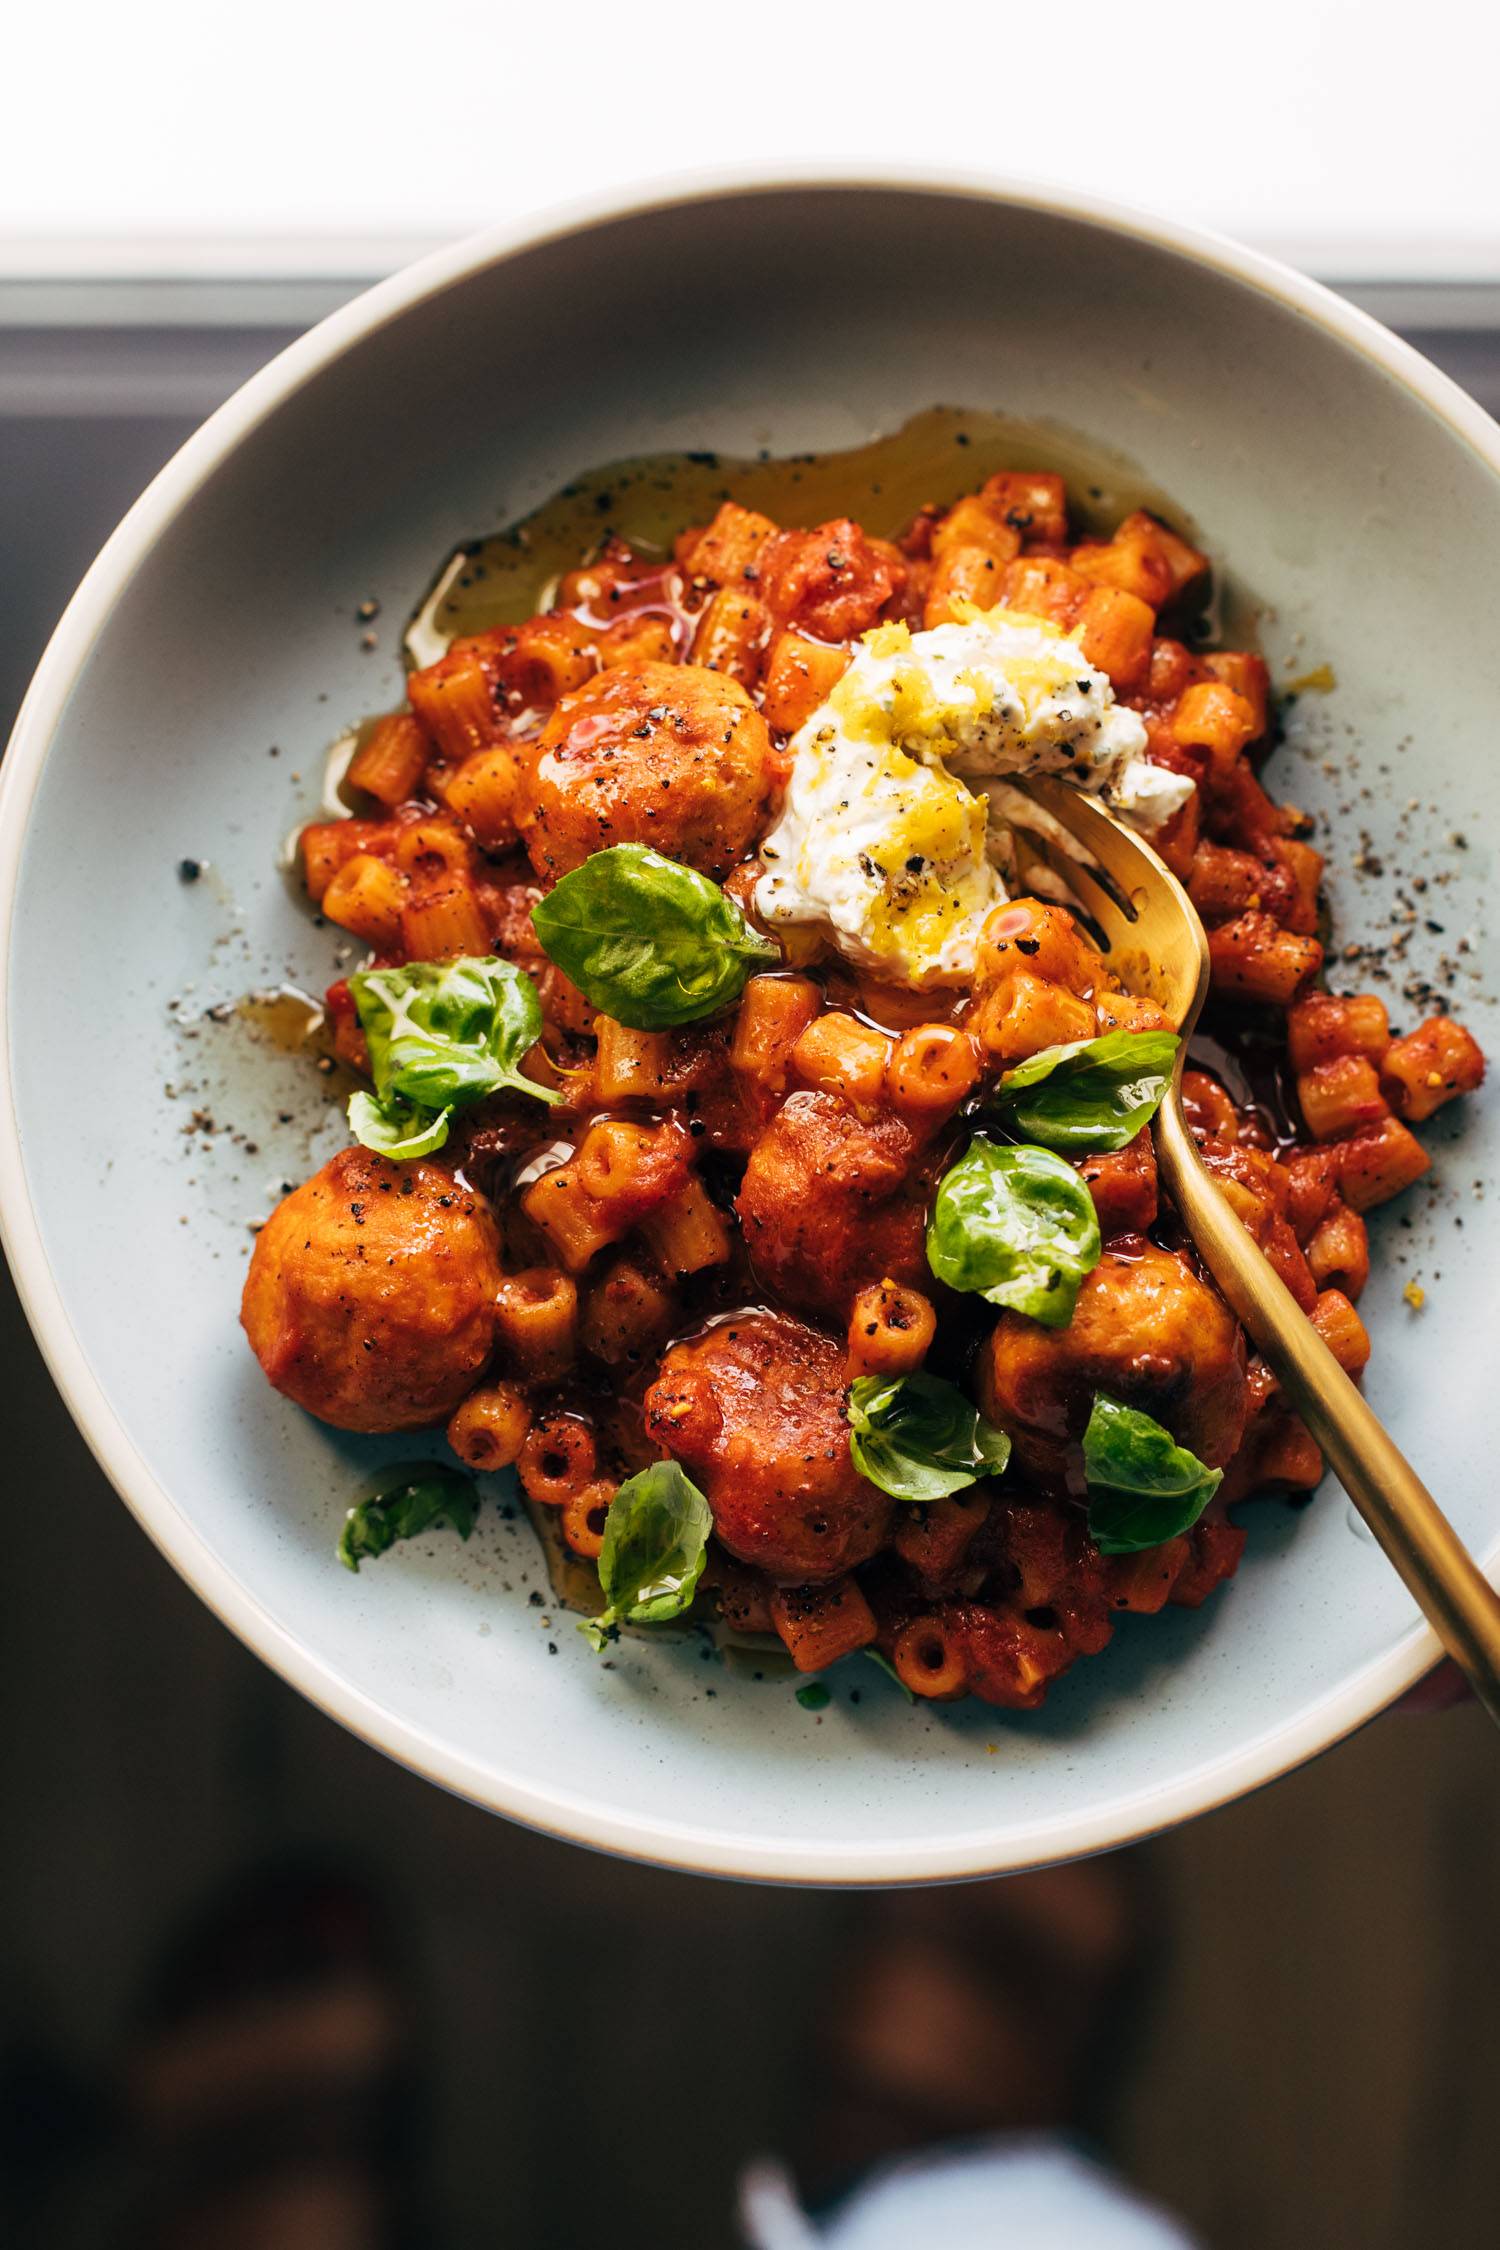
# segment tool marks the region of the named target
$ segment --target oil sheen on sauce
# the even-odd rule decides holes
[[[917,415],[895,432],[851,450],[777,457],[685,452],[643,456],[584,471],[529,516],[506,530],[460,547],[446,560],[407,627],[405,649],[412,667],[434,662],[454,638],[521,621],[545,606],[558,577],[587,561],[612,534],[645,555],[667,556],[683,528],[708,521],[726,498],[757,509],[789,528],[805,528],[838,516],[851,516],[877,536],[895,537],[928,502],[946,507],[1000,469],[1049,469],[1064,475],[1076,520],[1091,533],[1106,534],[1134,508],[1150,508],[1192,538],[1197,528],[1170,499],[1121,457],[1065,428],[984,411],[938,405]],[[1231,587],[1220,590],[1209,632],[1246,637],[1250,604]]]
[[[523,621],[551,605],[559,578],[589,563],[611,537],[665,567],[641,593],[654,609],[671,605],[669,565],[675,540],[687,526],[704,523],[730,498],[794,529],[849,515],[877,536],[896,537],[925,505],[947,506],[1002,469],[1046,469],[1064,476],[1075,523],[1105,538],[1128,512],[1146,507],[1203,545],[1198,526],[1124,458],[1064,427],[981,410],[936,405],[868,444],[843,451],[743,458],[701,450],[645,455],[582,471],[531,514],[499,532],[464,543],[446,558],[405,629],[404,655],[413,669],[435,662],[456,638]],[[1280,1088],[1261,1055],[1241,1056],[1234,1026],[1204,1039],[1196,1057],[1223,1078],[1237,1099],[1256,1098],[1267,1140],[1277,1142],[1288,1133]],[[932,995],[876,984],[835,961],[823,971],[831,1000],[895,1032],[940,1013]],[[555,1601],[577,1613],[598,1611],[597,1575],[565,1546],[554,1510],[527,1505],[540,1541]],[[261,1036],[286,1047],[323,1048],[321,1012],[297,994],[283,993],[245,1005]],[[1206,641],[1254,646],[1256,610],[1252,598],[1216,566],[1214,601],[1197,628]],[[779,1676],[791,1667],[781,1648],[720,1629],[715,1638],[755,1676]],[[325,812],[340,810],[342,769],[373,720],[335,745]],[[954,1373],[974,1342],[966,1331],[954,1337]]]
[[[794,529],[849,515],[879,537],[897,536],[925,504],[947,506],[1000,469],[1048,469],[1064,476],[1075,522],[1104,537],[1133,509],[1147,508],[1202,545],[1200,529],[1171,498],[1121,455],[1062,425],[939,404],[863,446],[833,452],[740,457],[701,450],[644,455],[583,471],[524,519],[497,533],[462,545],[445,560],[405,630],[405,655],[413,668],[436,661],[455,638],[523,621],[548,605],[560,576],[588,562],[613,535],[645,557],[667,560],[682,529],[708,520],[730,498]],[[1296,1133],[1295,1106],[1266,1041],[1234,1012],[1217,1009],[1196,1045],[1194,1060],[1223,1079],[1236,1099],[1255,1103],[1268,1145],[1284,1145]],[[932,996],[862,978],[836,962],[826,972],[832,1001],[895,1033],[944,1012]],[[1204,642],[1255,647],[1259,604],[1216,560],[1213,599],[1198,628]],[[641,594],[656,609],[670,596],[656,578]],[[343,764],[367,728],[337,746]]]

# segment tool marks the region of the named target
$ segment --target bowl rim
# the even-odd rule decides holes
[[[560,1788],[541,1788],[500,1773],[385,1708],[293,1637],[237,1579],[156,1479],[91,1368],[50,1267],[26,1182],[9,1029],[0,1044],[0,1234],[23,1306],[52,1378],[105,1476],[177,1572],[225,1625],[310,1701],[365,1742],[453,1793],[550,1836],[679,1871],[814,1886],[896,1885],[983,1877],[1120,1847],[1235,1799],[1338,1743],[1412,1685],[1442,1654],[1435,1636],[1420,1618],[1341,1684],[1248,1741],[1087,1812],[1035,1819],[1003,1845],[983,1826],[927,1844],[860,1847],[716,1831],[697,1823],[633,1816]],[[264,420],[351,347],[480,270],[579,233],[673,208],[774,194],[840,191],[925,195],[1032,210],[1124,236],[1221,275],[1309,320],[1382,371],[1437,416],[1500,478],[1500,429],[1456,384],[1369,316],[1278,261],[1215,234],[1088,193],[964,168],[811,162],[790,167],[746,164],[669,173],[510,219],[432,253],[354,298],[286,348],[222,404],[161,469],[101,549],[55,628],[24,699],[0,771],[0,1011],[5,1008],[19,874],[31,806],[65,704],[119,594],[203,483]],[[1500,1534],[1482,1559],[1493,1577]]]

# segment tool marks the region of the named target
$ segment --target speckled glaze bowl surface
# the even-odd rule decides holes
[[[8,1086],[0,1098],[0,1196],[7,1246],[51,1369],[109,1476],[177,1568],[233,1629],[326,1711],[435,1781],[548,1832],[681,1868],[814,1883],[883,1883],[977,1875],[1109,1847],[1222,1802],[1312,1755],[1378,1711],[1435,1658],[1433,1640],[1331,1483],[1306,1510],[1256,1505],[1239,1577],[1200,1612],[1124,1621],[1104,1657],[1077,1666],[1036,1715],[911,1707],[869,1667],[845,1667],[823,1712],[703,1658],[695,1641],[623,1646],[606,1670],[550,1602],[530,1528],[490,1507],[468,1548],[436,1535],[351,1578],[333,1559],[339,1517],[375,1463],[419,1448],[343,1438],[304,1417],[265,1386],[236,1325],[249,1222],[343,1138],[298,1059],[232,1012],[250,988],[326,983],[338,954],[275,873],[276,840],[315,805],[325,746],[344,723],[396,699],[398,625],[453,542],[517,517],[583,468],[651,449],[839,448],[892,428],[936,400],[1049,419],[1128,456],[1268,607],[1262,634],[1277,679],[1330,666],[1336,689],[1298,701],[1277,789],[1325,819],[1340,942],[1382,945],[1413,874],[1429,883],[1397,982],[1456,957],[1455,1007],[1489,1044],[1500,968],[1479,927],[1500,824],[1493,716],[1500,707],[1500,439],[1483,413],[1407,348],[1315,287],[1243,251],[1141,216],[1019,186],[891,175],[676,183],[492,234],[403,273],[320,326],[226,404],[153,484],[87,577],[44,660],[5,762],[0,834]],[[1480,1098],[1432,1132],[1436,1183],[1376,1222],[1371,1396],[1480,1553],[1500,1545],[1493,1372],[1499,1101]],[[383,605],[374,652],[353,613],[367,596]]]

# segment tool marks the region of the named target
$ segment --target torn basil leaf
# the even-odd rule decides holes
[[[524,1074],[521,1065],[542,1036],[541,1002],[532,979],[510,963],[494,957],[462,957],[457,960],[362,971],[348,979],[369,1051],[375,1093],[351,1096],[348,1123],[357,1140],[389,1157],[403,1160],[430,1154],[445,1143],[452,1110],[510,1087],[551,1105],[561,1097]]]
[[[609,1507],[597,1570],[606,1606],[598,1616],[581,1621],[579,1627],[601,1651],[619,1624],[664,1622],[689,1608],[702,1572],[713,1519],[706,1499],[674,1460],[656,1461],[620,1485]]]
[[[1028,1315],[1049,1327],[1063,1327],[1071,1319],[1079,1288],[1103,1253],[1098,1219],[1088,1188],[1071,1164],[1047,1149],[1027,1144],[1004,1145],[979,1135],[939,1182],[927,1234],[927,1260],[935,1276],[953,1288],[982,1295],[991,1303]]]
[[[1223,1470],[1209,1468],[1153,1418],[1101,1392],[1096,1394],[1083,1441],[1085,1474],[1089,1492],[1089,1532],[1103,1554],[1123,1554],[1157,1546],[1191,1528],[1222,1482]]]
[[[448,1527],[466,1541],[473,1530],[480,1499],[471,1479],[443,1465],[432,1463],[415,1463],[389,1473],[397,1480],[349,1511],[338,1544],[338,1558],[350,1571],[358,1572],[362,1560],[381,1556],[394,1544],[433,1528]]]
[[[1012,1446],[1008,1435],[988,1424],[955,1385],[920,1370],[902,1378],[862,1377],[852,1383],[846,1404],[851,1456],[858,1471],[881,1490],[906,1503],[930,1502],[972,1486],[979,1478],[1002,1473]]]
[[[1181,1040],[1170,1031],[1112,1031],[1093,1039],[1046,1047],[1003,1075],[995,1091],[994,1104],[1000,1123],[1023,1139],[1056,1151],[1076,1155],[1120,1150],[1151,1121],[1169,1086]]]
[[[693,1022],[737,1000],[752,970],[779,964],[779,947],[756,931],[733,900],[709,878],[642,845],[627,842],[596,853],[566,876],[532,910],[533,929],[546,954],[595,1006],[629,1029],[652,1030]]]
[[[393,1095],[383,1103],[363,1089],[350,1096],[347,1118],[354,1137],[362,1144],[395,1161],[407,1161],[432,1154],[446,1142],[452,1111],[451,1106],[435,1111],[424,1110]]]

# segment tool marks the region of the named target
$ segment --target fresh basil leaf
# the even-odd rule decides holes
[[[1048,1327],[1063,1327],[1071,1318],[1081,1282],[1099,1261],[1102,1248],[1098,1219],[1088,1189],[1076,1170],[1059,1155],[1031,1144],[1003,1145],[979,1135],[939,1183],[927,1234],[927,1258],[935,1277],[956,1289],[980,1294],[991,1303],[1026,1314]]]
[[[1080,1154],[1120,1150],[1150,1122],[1167,1090],[1181,1040],[1169,1031],[1113,1031],[1090,1040],[1056,1045],[1041,1050],[1002,1076],[994,1095],[1001,1121],[1029,1141],[1057,1151]]]
[[[846,1404],[851,1458],[860,1473],[884,1492],[909,1503],[929,1502],[969,1487],[981,1477],[1001,1474],[1010,1455],[1010,1436],[988,1424],[955,1386],[922,1370],[902,1378],[862,1377],[852,1384]]]
[[[707,877],[640,844],[626,843],[601,851],[564,877],[533,909],[532,926],[545,952],[595,1006],[628,1028],[653,1030],[698,1020],[737,999],[753,969],[780,962],[779,949],[755,930],[732,899]]]
[[[561,1097],[523,1074],[521,1064],[542,1036],[541,1002],[532,978],[509,962],[493,957],[462,957],[456,960],[358,972],[348,980],[369,1049],[376,1092],[383,1102],[394,1095],[427,1110],[473,1102],[507,1087],[550,1103]]]
[[[656,1461],[620,1485],[609,1507],[598,1568],[606,1608],[596,1617],[581,1621],[580,1628],[600,1650],[619,1623],[658,1623],[680,1615],[692,1601],[702,1571],[713,1518],[706,1499],[674,1460]]]
[[[795,1699],[802,1708],[812,1711],[818,1711],[827,1707],[831,1700],[830,1690],[821,1680],[806,1682],[795,1691]]]
[[[393,1096],[384,1104],[368,1093],[360,1090],[349,1097],[348,1122],[355,1140],[395,1161],[412,1160],[432,1153],[446,1143],[452,1111],[448,1106],[436,1111],[422,1109]]]
[[[463,957],[456,960],[358,972],[348,980],[369,1050],[376,1097],[357,1092],[349,1103],[349,1126],[357,1140],[395,1160],[430,1154],[446,1141],[451,1110],[510,1087],[551,1105],[561,1096],[525,1075],[520,1066],[542,1035],[541,1003],[532,979],[508,962],[492,957]]]
[[[472,1532],[480,1501],[472,1480],[441,1464],[417,1462],[391,1473],[398,1479],[377,1494],[349,1510],[338,1544],[338,1558],[350,1571],[358,1572],[361,1560],[383,1555],[395,1543],[440,1526],[454,1529],[465,1542]]]
[[[915,1704],[918,1698],[901,1677],[891,1660],[881,1651],[874,1647],[866,1647],[860,1653],[884,1672],[911,1704]]]
[[[1153,1418],[1101,1392],[1096,1394],[1083,1441],[1085,1475],[1089,1490],[1089,1532],[1102,1553],[1118,1555],[1156,1546],[1190,1529],[1222,1482],[1223,1470],[1209,1468]]]

